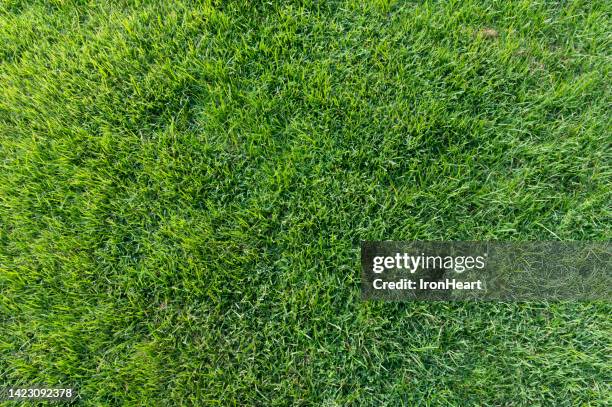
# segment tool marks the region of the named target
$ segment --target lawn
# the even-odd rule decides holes
[[[361,301],[359,241],[363,240],[564,240],[609,241],[611,236],[612,168],[611,106],[612,4],[607,1],[233,1],[0,1],[0,6],[0,386],[70,385],[78,391],[82,405],[328,405],[451,406],[608,405],[611,393],[612,307],[608,302],[447,303]]]

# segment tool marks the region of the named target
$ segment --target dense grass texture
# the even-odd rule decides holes
[[[384,303],[359,300],[359,240],[609,240],[611,228],[611,3],[607,1],[237,1],[0,1],[0,385],[74,385],[83,405],[290,405],[525,406],[609,405],[611,390],[611,306],[607,303]]]

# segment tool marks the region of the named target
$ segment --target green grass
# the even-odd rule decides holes
[[[174,2],[2,1],[0,10],[0,385],[71,384],[78,388],[83,405],[491,405],[605,405],[610,402],[612,328],[610,303],[399,303],[361,302],[359,287],[359,240],[610,240],[612,227],[610,86],[612,5],[604,0],[548,2],[512,1],[397,2],[393,1]]]

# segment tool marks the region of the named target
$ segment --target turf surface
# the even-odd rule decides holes
[[[359,240],[610,240],[611,220],[610,70],[612,5],[604,0],[548,2],[504,1],[397,2],[393,1],[173,2],[3,1],[0,13],[0,385],[73,384],[85,405],[529,405],[605,405],[610,402],[611,306],[606,303],[383,303],[359,301]]]

